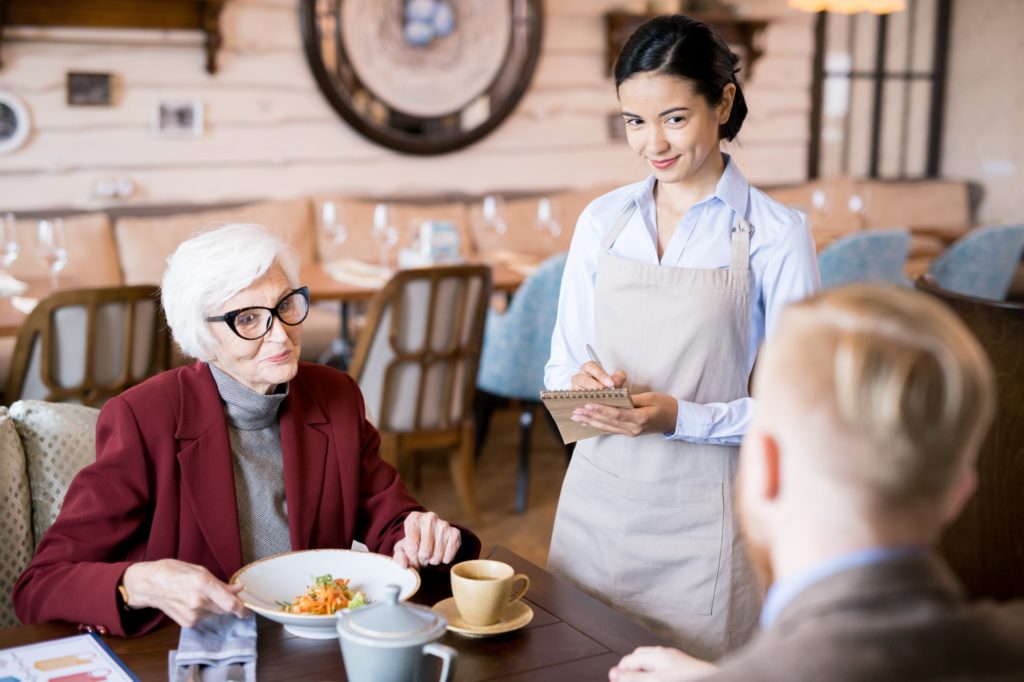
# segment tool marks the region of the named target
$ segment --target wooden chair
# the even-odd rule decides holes
[[[1000,600],[1024,597],[1024,497],[1021,493],[1024,488],[1024,352],[1024,303],[997,301],[968,296],[941,288],[931,274],[925,274],[916,281],[916,287],[942,300],[962,318],[986,350],[995,369],[997,382],[997,410],[994,423],[981,448],[977,465],[979,480],[978,490],[959,518],[944,534],[941,544],[942,552],[973,598],[985,597]]]
[[[350,372],[360,385],[370,414],[381,434],[381,457],[395,466],[403,454],[428,449],[451,449],[449,465],[455,491],[470,521],[478,518],[474,478],[474,393],[485,319],[491,291],[491,272],[487,266],[461,265],[399,271],[370,304],[366,326],[357,343]]]
[[[99,407],[110,397],[168,368],[170,360],[170,335],[159,303],[158,288],[148,285],[72,290],[56,293],[40,301],[19,330],[5,394],[8,403],[23,399],[35,399],[53,402],[73,402]]]

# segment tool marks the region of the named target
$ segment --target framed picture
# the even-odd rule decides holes
[[[19,98],[9,91],[0,89],[0,154],[5,154],[13,151],[21,147],[27,139],[30,131],[30,120],[28,111]]]
[[[161,136],[200,136],[203,132],[203,103],[198,101],[158,101],[155,112],[154,131]]]
[[[112,76],[108,73],[95,73],[67,72],[67,102],[69,106],[110,106],[112,102]]]

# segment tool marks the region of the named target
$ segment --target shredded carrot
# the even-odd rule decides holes
[[[314,583],[308,587],[306,591],[296,597],[291,603],[279,602],[282,610],[288,613],[311,615],[332,615],[341,610],[348,608],[356,608],[366,605],[367,601],[362,591],[352,591],[349,587],[350,580],[341,578],[335,579],[329,574],[314,577]]]

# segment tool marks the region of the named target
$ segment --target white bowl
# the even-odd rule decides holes
[[[335,578],[349,578],[352,590],[362,590],[371,603],[386,596],[385,587],[390,584],[400,585],[400,600],[405,601],[420,588],[419,574],[411,568],[403,568],[392,558],[381,554],[341,549],[320,549],[284,553],[258,560],[245,566],[232,576],[230,583],[239,582],[246,587],[238,596],[249,609],[273,621],[282,623],[287,631],[299,637],[322,639],[336,639],[336,615],[289,614],[283,611],[277,602],[291,602],[312,584],[316,576],[330,574]]]

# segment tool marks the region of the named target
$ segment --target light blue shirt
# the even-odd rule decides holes
[[[760,623],[761,629],[767,629],[778,617],[782,611],[794,598],[812,585],[830,576],[852,569],[892,560],[908,557],[925,552],[926,548],[915,546],[893,548],[889,547],[874,547],[839,556],[817,564],[803,571],[776,582],[769,588],[761,612]]]
[[[612,246],[610,253],[630,260],[669,267],[702,268],[729,268],[731,260],[731,230],[738,214],[746,216],[753,227],[750,245],[751,297],[752,301],[749,347],[745,370],[749,377],[758,348],[764,339],[771,336],[780,310],[789,303],[801,300],[821,288],[815,245],[806,215],[776,202],[749,184],[727,154],[722,154],[727,164],[713,194],[693,205],[678,223],[659,262],[657,251],[657,225],[654,193],[655,177],[614,190],[590,203],[578,219],[563,276],[550,357],[545,368],[545,386],[553,390],[571,388],[571,378],[588,358],[585,344],[595,344],[594,289],[598,255],[605,234],[611,229],[625,206],[635,200],[637,209]],[[748,426],[754,401],[748,397],[729,402],[702,404],[679,400],[676,430],[665,437],[707,444],[739,444]]]

